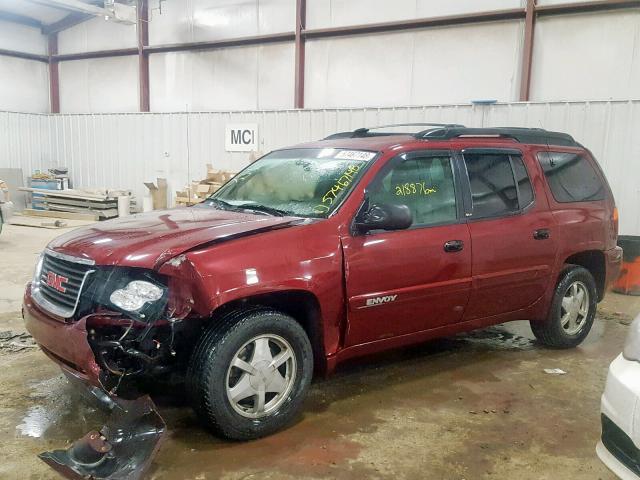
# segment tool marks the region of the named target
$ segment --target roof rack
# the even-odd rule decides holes
[[[494,137],[511,138],[521,143],[563,146],[581,146],[571,135],[559,132],[549,131],[539,128],[506,127],[496,128],[480,128],[448,127],[440,128],[432,128],[424,130],[414,135],[417,139],[434,140],[448,140],[453,138],[470,137]]]
[[[353,131],[341,132],[330,135],[324,138],[324,140],[347,138],[359,138],[396,135],[416,135],[415,133],[409,132],[376,132],[371,130],[377,130],[385,128],[410,127],[433,127],[430,129],[421,131],[420,133],[432,130],[437,130],[449,128],[464,128],[464,126],[459,124],[433,123],[402,123],[400,124],[392,124],[366,128],[359,128]]]

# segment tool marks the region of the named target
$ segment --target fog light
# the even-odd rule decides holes
[[[149,282],[138,280],[130,282],[124,289],[115,290],[110,297],[110,301],[117,307],[126,311],[138,311],[147,303],[151,303],[160,300],[163,295],[163,290],[157,286]]]

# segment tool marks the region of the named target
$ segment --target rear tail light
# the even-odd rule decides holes
[[[618,233],[619,216],[617,207],[614,207],[612,215],[612,221],[615,234],[617,235]]]

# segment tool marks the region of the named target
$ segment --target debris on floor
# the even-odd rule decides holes
[[[116,480],[120,479],[137,480],[143,478],[159,448],[166,431],[166,424],[157,411],[154,403],[148,395],[132,400],[126,400],[109,395],[101,389],[84,383],[81,378],[67,372],[67,379],[89,400],[105,411],[112,412],[108,421],[100,430],[93,430],[74,442],[68,449],[43,452],[38,456],[52,468],[64,477],[71,479],[91,478],[97,480]]]
[[[37,347],[32,337],[27,333],[21,333],[9,330],[5,331],[0,331],[0,352],[7,353],[16,353],[25,350]]]
[[[67,228],[69,225],[67,220],[59,219],[52,218],[48,221],[44,219],[40,219],[27,216],[17,215],[13,217],[10,223],[14,225],[29,227],[54,229]],[[83,222],[86,224],[89,224],[93,222]]]
[[[555,368],[551,369],[547,368],[543,370],[546,374],[555,375],[563,375],[567,373],[567,372],[563,370],[558,368]]]

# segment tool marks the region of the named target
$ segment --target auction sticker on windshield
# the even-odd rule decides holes
[[[342,150],[336,154],[334,158],[336,159],[351,160],[358,160],[367,161],[372,159],[376,154],[373,152],[362,151],[350,150]]]

